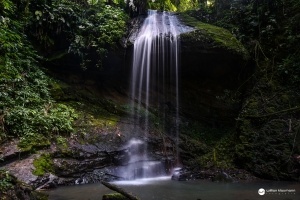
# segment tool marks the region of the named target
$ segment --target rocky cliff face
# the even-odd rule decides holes
[[[197,119],[206,121],[212,124],[224,124],[232,122],[240,109],[239,99],[245,88],[244,82],[250,74],[252,70],[248,62],[247,52],[243,47],[227,30],[205,24],[200,23],[193,32],[186,33],[181,35],[181,67],[182,89],[182,109],[183,113]],[[222,41],[217,41],[218,37],[222,37]]]
[[[228,101],[228,97],[233,99],[237,93],[243,92],[241,85],[251,70],[247,66],[247,52],[227,30],[203,24],[188,24],[193,26],[190,31],[181,35],[180,100],[180,109],[181,121],[177,123],[174,117],[174,106],[167,102],[163,102],[158,107],[154,106],[150,108],[151,120],[148,128],[142,122],[136,132],[136,125],[127,117],[130,116],[129,93],[128,95],[131,70],[132,44],[143,18],[136,18],[133,23],[129,38],[124,49],[110,53],[104,63],[103,70],[89,69],[83,72],[67,65],[59,68],[51,68],[48,72],[62,82],[54,87],[53,94],[58,101],[66,101],[75,106],[80,114],[76,122],[77,126],[76,133],[64,141],[52,141],[40,149],[47,149],[39,151],[34,155],[29,156],[30,152],[23,153],[14,143],[16,151],[8,153],[3,149],[2,156],[7,162],[2,165],[21,180],[37,188],[52,187],[56,185],[77,184],[116,179],[120,179],[111,172],[119,165],[128,162],[128,153],[126,148],[121,148],[130,138],[135,137],[140,138],[147,142],[151,157],[164,163],[167,169],[175,163],[176,140],[173,133],[174,129],[171,124],[178,123],[183,134],[179,141],[180,153],[183,163],[189,164],[197,158],[212,153],[212,144],[199,142],[199,138],[194,138],[190,133],[194,131],[197,135],[201,135],[201,130],[191,127],[192,122],[208,124],[213,127],[221,127],[232,122],[239,109],[239,102]],[[51,161],[51,165],[42,168],[42,175],[32,174],[35,169],[34,162],[45,162],[38,154],[46,154]],[[145,129],[150,129],[149,139],[145,139],[142,133]],[[17,155],[21,153],[25,155],[22,160],[18,160]],[[22,170],[17,170],[21,165],[27,166]],[[165,111],[165,116],[160,115],[161,111]],[[152,95],[156,95],[156,91],[152,91]]]
[[[181,44],[180,51],[180,69],[181,107],[181,111],[183,115],[212,124],[217,123],[230,123],[240,108],[240,104],[236,101],[230,101],[229,98],[239,98],[239,95],[244,92],[245,86],[244,82],[253,70],[249,63],[249,56],[246,50],[243,46],[228,30],[218,27],[202,23],[193,18],[183,14],[177,15],[185,25],[189,26],[188,31],[180,35]],[[132,45],[134,42],[144,18],[140,17],[132,21],[127,42],[124,46],[127,46],[126,57],[129,65],[131,64],[132,52]],[[128,66],[127,71],[130,72],[130,66]]]

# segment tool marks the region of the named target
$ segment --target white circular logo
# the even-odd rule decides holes
[[[262,188],[258,190],[258,194],[260,195],[264,195],[265,193],[265,189]]]

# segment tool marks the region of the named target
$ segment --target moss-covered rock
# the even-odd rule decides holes
[[[103,195],[102,200],[128,200],[128,198],[119,193],[110,193],[112,194],[107,194]]]
[[[45,174],[46,173],[54,173],[54,168],[52,158],[50,154],[43,154],[41,155],[33,161],[33,166],[34,164],[35,170],[33,172],[34,175],[41,176]]]
[[[226,50],[234,54],[237,54],[241,56],[246,60],[249,59],[249,55],[247,51],[243,45],[238,41],[234,35],[233,35],[227,30],[223,28],[202,22],[190,16],[186,13],[181,13],[179,16],[182,22],[186,24],[195,28],[195,30],[193,31],[182,34],[181,37],[183,41],[187,41],[191,44],[191,48],[197,48],[214,49],[221,48]]]
[[[16,200],[20,199],[25,200],[47,200],[48,196],[45,194],[40,193],[35,191],[29,186],[17,180],[17,178],[11,175],[6,171],[0,170],[0,200]]]
[[[194,31],[182,34],[181,37],[183,41],[188,41],[194,45],[190,47],[195,48],[203,47],[207,49],[212,49],[221,48],[231,52],[234,54],[237,54],[241,56],[246,60],[249,59],[249,55],[247,51],[242,44],[238,41],[234,35],[233,35],[226,29],[202,22],[190,16],[186,13],[181,13],[179,16],[182,21],[187,25],[194,27],[195,29]]]
[[[189,117],[201,120],[217,126],[230,123],[234,123],[234,119],[238,114],[239,109],[241,105],[239,101],[225,101],[223,97],[227,95],[239,99],[239,95],[245,91],[246,85],[244,82],[252,72],[253,67],[250,67],[249,54],[242,44],[227,30],[223,28],[201,22],[185,13],[180,13],[179,17],[184,24],[194,27],[193,31],[187,32],[180,35],[181,45],[181,83],[183,88],[186,88],[182,91],[181,100],[182,112]]]
[[[49,138],[44,137],[46,136],[40,135],[27,135],[29,136],[22,137],[19,143],[18,142],[18,147],[22,149],[22,151],[29,151],[33,152],[37,150],[50,147],[50,142]]]
[[[220,172],[218,173],[214,176],[212,180],[215,182],[233,182],[233,178],[231,176],[224,172]]]

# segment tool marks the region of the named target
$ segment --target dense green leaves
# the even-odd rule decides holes
[[[89,1],[85,3],[82,1],[74,1],[66,0],[45,2],[38,0],[34,0],[31,4],[30,8],[31,16],[29,23],[28,30],[32,36],[34,36],[33,40],[36,40],[44,46],[45,50],[45,56],[50,56],[59,50],[60,51],[64,49],[67,52],[72,53],[81,60],[80,65],[84,68],[91,66],[100,66],[108,51],[118,44],[118,42],[125,32],[126,22],[126,16],[121,8],[106,5],[101,1]]]
[[[80,65],[84,68],[91,66],[100,66],[108,51],[117,45],[125,30],[127,18],[122,9],[104,4],[103,1],[84,1],[62,0],[58,1],[50,0],[20,0],[16,1],[6,0],[1,0],[0,5],[0,116],[0,143],[7,138],[14,137],[19,137],[21,140],[20,146],[27,149],[31,149],[40,145],[45,146],[49,145],[49,140],[52,136],[60,134],[69,134],[73,129],[73,122],[77,117],[74,110],[70,107],[63,104],[55,103],[50,94],[49,86],[53,80],[49,79],[43,71],[40,65],[41,61],[45,62],[48,57],[53,57],[57,51],[69,52],[76,59],[81,61]]]
[[[115,46],[124,33],[126,17],[122,9],[106,5],[101,1],[94,0],[90,1],[84,1],[62,0],[58,1],[50,0],[20,0],[14,2],[10,0],[1,0],[0,5],[0,118],[0,142],[7,137],[20,137],[22,144],[27,144],[36,143],[36,138],[46,138],[50,135],[68,133],[72,131],[72,123],[76,116],[73,109],[65,105],[55,103],[50,95],[49,86],[52,81],[45,74],[41,69],[39,65],[40,61],[45,61],[42,56],[46,57],[51,57],[57,50],[72,53],[82,61],[80,65],[85,68],[86,67],[95,65],[100,66],[108,50]],[[38,55],[34,48],[35,46],[43,55]]]
[[[149,1],[148,2],[148,7],[151,9],[161,10],[168,11],[184,11],[197,8],[199,4],[200,3],[196,0],[151,0]]]
[[[21,17],[17,20],[12,18],[10,14],[2,13],[0,24],[0,111],[0,142],[7,137],[18,136],[22,138],[29,136],[36,137],[39,135],[48,135],[56,133],[69,133],[72,129],[72,122],[75,116],[72,108],[59,104],[55,104],[50,95],[48,86],[51,81],[38,66],[39,57],[27,39],[27,37],[23,32],[25,24]]]
[[[238,120],[237,143],[235,149],[237,163],[261,177],[273,179],[297,180],[299,173],[295,171],[297,165],[292,156],[299,154],[299,146],[295,141],[299,132],[299,103],[300,97],[299,93],[300,73],[300,53],[299,49],[300,41],[300,31],[299,26],[294,22],[299,21],[300,3],[296,0],[251,0],[247,1],[231,1],[230,8],[218,12],[219,16],[212,21],[217,24],[231,29],[250,51],[257,66],[256,70],[252,77],[254,83],[245,101]]]
[[[77,26],[84,11],[82,10],[81,5],[76,3],[72,1],[65,0],[59,1],[52,1],[46,2],[38,0],[33,0],[29,7],[30,13],[30,17],[28,23],[28,32],[44,46],[44,48],[48,48],[55,45],[58,46],[63,46],[64,48],[68,48],[68,43],[59,44],[65,40],[67,41],[72,39],[72,32],[74,32]]]
[[[0,3],[0,15],[7,14],[11,12],[15,9],[15,6],[11,0],[1,0]]]
[[[249,50],[258,66],[264,65],[269,67],[259,68],[264,71],[272,71],[273,76],[282,76],[284,82],[292,82],[296,83],[296,80],[288,80],[288,78],[294,79],[300,76],[298,66],[300,54],[298,46],[300,45],[300,32],[299,28],[300,12],[300,3],[296,0],[250,0],[244,1],[240,0],[228,1],[217,1],[215,0],[213,6],[200,7],[199,10],[190,12],[191,15],[203,21],[227,28],[236,35],[236,36]],[[291,76],[286,76],[286,74],[293,75]]]
[[[13,179],[9,173],[10,172],[1,169],[0,172],[0,195],[2,191],[6,191],[11,188],[13,187],[12,179]]]
[[[300,53],[299,49],[300,43],[300,29],[299,25],[300,15],[300,1],[294,0],[214,0],[212,6],[201,6],[199,10],[189,11],[189,14],[205,22],[226,28],[232,32],[244,45],[250,53],[253,61],[249,66],[253,68],[254,73],[250,75],[248,80],[243,83],[244,85],[248,84],[248,89],[244,96],[242,108],[237,119],[236,130],[234,141],[233,160],[238,167],[242,167],[261,177],[272,179],[285,180],[298,180],[300,175],[298,161],[293,158],[300,154],[299,137],[299,120],[300,114],[299,110],[300,94],[299,86],[300,80]],[[239,91],[233,91],[235,94]],[[256,65],[255,70],[253,65]]]
[[[86,14],[86,18],[82,19],[78,24],[78,28],[76,32],[75,37],[70,46],[69,51],[81,56],[83,61],[80,65],[85,68],[92,63],[96,65],[97,67],[101,66],[103,58],[105,57],[109,49],[112,49],[117,43],[119,39],[123,36],[125,30],[126,22],[125,24],[126,16],[120,8],[115,8],[111,6],[107,5],[98,10],[91,10]]]

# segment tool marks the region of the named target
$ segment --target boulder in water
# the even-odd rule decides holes
[[[224,172],[219,172],[221,173],[217,173],[213,178],[212,181],[217,182],[233,182],[233,178],[231,176]]]
[[[123,195],[119,193],[109,193],[111,194],[107,194],[103,195],[102,200],[127,200],[128,198]]]

